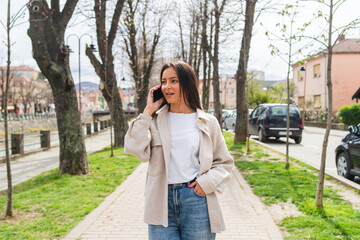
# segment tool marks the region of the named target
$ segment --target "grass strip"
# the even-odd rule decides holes
[[[286,217],[281,221],[280,226],[291,235],[284,238],[287,239],[327,239],[360,239],[360,213],[352,208],[351,204],[346,201],[338,194],[336,189],[329,187],[324,188],[324,209],[317,209],[315,205],[317,183],[318,181],[318,172],[311,167],[304,164],[291,164],[290,169],[285,169],[285,161],[271,156],[263,151],[262,146],[257,144],[253,141],[251,143],[251,152],[246,157],[239,159],[234,156],[237,154],[244,154],[247,145],[233,142],[234,135],[231,133],[224,133],[225,139],[230,151],[236,151],[232,154],[237,160],[235,163],[243,176],[251,186],[255,194],[259,196],[266,205],[290,202],[295,205],[302,214],[302,216],[292,217]]]
[[[135,156],[128,155],[123,152],[123,148],[116,148],[114,151],[114,157],[110,158],[110,147],[88,156],[90,169],[90,174],[81,176],[59,175],[57,169],[52,170],[45,172],[14,187],[13,192],[14,218],[0,219],[0,239],[58,239],[64,236],[83,219],[88,214],[94,209],[124,181],[135,169],[140,163]],[[6,207],[6,191],[0,192],[0,208],[4,217]]]

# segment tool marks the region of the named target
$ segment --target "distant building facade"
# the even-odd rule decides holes
[[[338,111],[341,106],[353,104],[355,101],[351,98],[355,92],[360,86],[360,69],[359,65],[360,61],[360,39],[346,39],[343,34],[333,49],[332,63],[331,67],[332,71],[333,113],[334,114]],[[303,60],[304,65],[300,65],[299,62],[293,65],[293,76],[295,88],[294,93],[294,98],[300,108],[303,108],[305,102],[305,110],[324,110],[328,108],[327,72],[327,60],[328,55],[327,51],[321,51],[312,57]]]
[[[28,66],[23,65],[21,66],[16,66],[10,67],[10,77],[8,101],[8,112],[19,113],[31,113],[54,112],[54,104],[51,88],[48,82],[43,77],[40,72]],[[1,86],[0,93],[1,109],[3,106],[3,99],[5,91],[6,81],[6,71],[7,67],[0,67],[0,84]]]
[[[235,109],[236,107],[236,78],[237,78],[236,74],[230,75],[232,74],[221,74],[220,77],[220,101],[224,108],[225,109]],[[265,73],[262,71],[251,71],[249,72],[248,73],[248,79],[250,80],[254,79],[260,82],[266,82],[268,81],[264,81]],[[214,109],[213,86],[212,79],[210,79],[209,100],[209,109]],[[200,98],[202,98],[202,93],[203,79],[199,79],[199,86]]]

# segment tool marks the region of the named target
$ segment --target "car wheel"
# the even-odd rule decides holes
[[[228,130],[228,128],[226,123],[225,121],[223,125],[225,126],[223,127],[227,132]]]
[[[294,140],[296,144],[300,144],[302,140],[302,136],[294,138]]]
[[[267,138],[266,137],[264,134],[262,129],[260,128],[258,132],[259,140],[259,141],[264,142],[265,142]]]
[[[350,170],[351,168],[349,160],[347,154],[344,152],[343,152],[339,154],[337,158],[337,171],[338,175],[342,176],[348,179],[353,180],[354,178],[354,176],[350,174]]]

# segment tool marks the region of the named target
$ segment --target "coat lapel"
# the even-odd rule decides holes
[[[166,176],[168,176],[168,168],[170,159],[171,141],[171,137],[169,120],[168,111],[168,105],[166,105],[157,111],[157,126],[160,136],[163,148],[163,151],[165,163]]]
[[[199,176],[205,172],[211,167],[213,157],[212,156],[212,148],[210,135],[207,122],[210,121],[210,120],[203,110],[199,109],[197,109],[197,119],[196,123],[201,132],[199,155],[200,167]],[[210,167],[209,166],[210,163]]]

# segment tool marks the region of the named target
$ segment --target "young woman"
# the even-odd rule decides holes
[[[177,62],[166,63],[162,68],[160,77],[161,81],[161,88],[164,98],[154,102],[152,92],[160,87],[155,87],[149,91],[146,109],[132,123],[125,137],[125,152],[136,156],[143,162],[149,162],[145,191],[145,222],[149,224],[149,239],[193,239],[202,240],[215,239],[215,233],[225,230],[225,224],[215,192],[222,192],[229,182],[233,165],[233,160],[228,151],[222,135],[221,129],[216,118],[204,112],[201,108],[197,82],[194,71],[186,62],[176,61]]]

